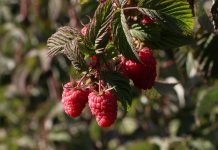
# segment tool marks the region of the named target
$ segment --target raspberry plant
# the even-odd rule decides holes
[[[109,126],[115,121],[117,113],[117,100],[119,100],[125,111],[131,104],[133,96],[132,91],[135,87],[146,90],[151,89],[155,82],[157,68],[155,58],[153,55],[153,50],[176,48],[190,43],[192,39],[193,19],[191,10],[188,2],[180,0],[108,0],[101,1],[91,21],[80,30],[68,26],[60,27],[57,32],[52,35],[48,40],[47,45],[49,49],[48,56],[54,56],[60,53],[65,54],[72,63],[73,67],[83,76],[74,87],[70,82],[71,87],[64,86],[64,92],[62,96],[62,100],[66,113],[73,117],[77,117],[81,112],[87,101],[89,101],[89,106],[99,125],[103,127]],[[90,92],[89,97],[86,90]],[[129,81],[133,80],[133,84]]]

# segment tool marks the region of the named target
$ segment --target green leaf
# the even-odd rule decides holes
[[[207,93],[199,102],[196,110],[198,117],[203,118],[201,117],[205,117],[205,115],[210,114],[211,110],[216,106],[217,106],[218,102],[218,86],[216,86],[214,87],[208,91],[207,92]]]
[[[146,9],[152,11],[153,11],[153,15],[154,13],[154,11],[156,11],[155,13],[162,17],[163,19],[175,19],[179,22],[170,22],[168,23],[172,25],[178,23],[182,25],[184,25],[185,29],[187,29],[188,30],[183,30],[188,33],[193,29],[193,24],[194,24],[193,20],[193,16],[191,12],[190,6],[189,6],[188,2],[179,0],[140,0],[138,4],[142,9]],[[167,22],[169,20],[165,21]]]
[[[136,49],[134,45],[132,37],[129,31],[129,27],[128,27],[127,23],[123,10],[119,11],[117,11],[114,17],[113,24],[112,23],[113,33],[113,39],[115,47],[119,50],[119,52],[125,56],[126,58],[138,61],[140,61],[137,52],[136,54]]]
[[[101,72],[101,78],[102,78],[104,82],[108,83],[110,86],[114,88],[114,90],[117,94],[125,110],[126,111],[129,105],[130,106],[132,102],[132,95],[131,88],[129,83],[129,79],[125,77],[119,73],[118,72],[114,72],[104,71],[105,72]]]
[[[150,143],[147,141],[140,140],[136,140],[136,141],[128,143],[128,145],[127,143],[123,149],[128,150],[160,150],[160,147],[158,145]]]
[[[74,38],[78,36],[78,31],[75,29],[69,26],[65,26],[60,28],[59,28],[57,32],[52,35],[48,40],[47,43],[47,47],[49,48],[48,55],[50,56],[54,56],[58,54],[59,53],[64,53],[65,46],[71,42]]]
[[[199,65],[199,68],[201,72],[201,74],[205,76],[206,77],[212,77],[217,78],[218,76],[218,61],[217,56],[218,58],[218,52],[217,50],[218,46],[217,41],[218,43],[218,35],[217,35],[213,33],[206,33],[202,35],[201,36],[197,41],[198,47],[194,52],[194,54],[195,58]]]
[[[64,53],[72,63],[76,70],[81,71],[86,71],[87,69],[86,62],[85,62],[83,54],[81,53],[79,48],[77,47],[79,46],[78,41],[79,34],[78,31],[73,28],[68,26],[64,26],[64,27],[59,28],[57,32],[50,37],[47,42],[47,45],[49,49],[48,55],[50,56],[54,56],[58,54],[59,53]]]
[[[147,15],[156,20],[156,22],[151,24],[151,29],[153,25],[158,24],[159,26],[159,34],[160,34],[155,40],[155,35],[156,37],[157,33],[149,32],[145,27],[150,25],[145,25],[140,31],[135,28],[132,29],[139,31],[137,32],[145,32],[149,35],[143,37],[143,41],[147,42],[150,47],[163,49],[164,48],[174,48],[179,47],[183,45],[190,44],[192,41],[192,32],[194,25],[194,20],[192,14],[192,12],[188,3],[184,1],[178,0],[140,0],[138,4],[139,8],[139,10],[142,14]],[[136,33],[132,33],[132,35],[137,37]]]
[[[108,43],[108,44],[105,49],[104,56],[107,60],[111,59],[117,56],[118,54],[118,52],[114,46],[113,42],[112,42]]]
[[[133,24],[131,27],[130,32],[132,36],[146,43],[150,43],[152,45],[149,47],[157,47],[153,45],[157,45],[155,43],[159,44],[160,43],[161,35],[161,29],[157,24],[153,24],[145,26],[144,26],[137,24]]]
[[[109,34],[108,30],[110,26],[113,16],[114,12],[112,8],[112,4],[110,0],[108,0],[104,3],[101,3],[97,9],[91,22],[88,26],[87,35],[85,38],[85,43],[90,47],[97,49],[97,53],[103,49],[104,49],[107,44],[109,40]]]
[[[77,39],[75,39],[65,45],[64,50],[64,52],[68,58],[71,62],[74,67],[77,71],[87,71],[88,69],[88,68],[84,59],[84,57],[81,53],[78,47],[78,43]]]

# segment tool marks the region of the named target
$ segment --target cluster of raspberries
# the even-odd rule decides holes
[[[81,87],[77,85],[74,85],[70,82],[64,85],[62,97],[62,102],[64,110],[68,115],[74,118],[79,116],[87,103],[91,111],[92,115],[96,117],[96,120],[99,126],[104,127],[108,127],[113,124],[117,117],[117,103],[118,99],[117,95],[113,90],[97,91],[91,86],[88,88]],[[154,84],[156,76],[156,60],[153,55],[152,50],[146,47],[144,47],[137,51],[140,61],[137,62],[133,60],[128,59],[123,56],[119,57],[120,59],[119,67],[118,71],[133,81],[135,87],[146,90],[151,88]],[[150,18],[146,16],[141,20],[141,24],[151,23],[155,20],[150,19]],[[81,31],[81,35],[85,36],[87,32],[87,27],[84,27]],[[96,61],[96,58],[92,57],[93,61]]]
[[[92,113],[96,118],[96,120],[99,126],[103,127],[107,127],[113,124],[116,119],[117,113],[117,96],[113,94],[110,90],[103,92],[100,95],[99,93],[95,91],[91,92],[89,88],[85,89],[74,87],[73,88],[72,83],[68,82],[70,83],[65,84],[62,96],[62,103],[65,113],[74,118],[79,116],[84,108],[87,102]]]

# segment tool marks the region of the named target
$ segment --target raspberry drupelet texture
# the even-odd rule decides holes
[[[63,108],[65,112],[65,113],[74,118],[79,116],[84,108],[86,104],[88,101],[88,97],[89,91],[88,89],[84,90],[80,89],[76,89],[72,87],[72,83],[68,83],[64,85],[64,89],[62,95],[62,102]]]
[[[99,126],[104,127],[108,127],[113,124],[116,119],[117,115],[117,96],[115,96],[111,91],[107,91],[100,95],[95,92],[90,93],[88,97],[89,101],[88,99],[89,106],[93,115],[96,116],[96,120]]]
[[[138,52],[139,57],[142,63],[139,63],[132,60],[129,60],[123,57],[122,59],[121,57],[121,72],[129,78],[132,79],[135,86],[141,89],[151,89],[154,84],[156,76],[156,61],[151,50],[150,49],[145,47]]]

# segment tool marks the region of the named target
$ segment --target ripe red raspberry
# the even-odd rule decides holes
[[[85,106],[88,101],[88,97],[89,91],[87,88],[86,90],[78,89],[72,87],[72,83],[68,82],[70,83],[68,83],[64,85],[64,89],[62,95],[62,103],[65,113],[72,117],[78,117],[81,113]]]
[[[87,31],[87,27],[85,26],[81,29],[81,33],[84,37],[86,35]]]
[[[131,79],[135,78],[140,71],[141,71],[141,67],[142,65],[132,60],[127,59],[124,57],[122,57],[121,60],[121,72],[126,76]]]
[[[139,63],[132,60],[129,60],[123,57],[122,59],[121,57],[121,72],[129,78],[132,79],[135,86],[141,89],[151,89],[154,84],[156,76],[156,61],[153,55],[151,50],[148,48],[144,48],[138,52],[139,58],[140,58],[142,63]]]
[[[155,22],[154,21],[153,19],[146,15],[145,15],[141,21],[142,26],[143,25],[151,23]]]
[[[95,92],[90,93],[88,97],[89,101],[88,99],[89,106],[93,115],[96,116],[96,120],[99,126],[104,127],[108,127],[113,124],[116,119],[117,115],[117,96],[116,96],[112,93],[113,92],[107,91],[100,95]]]

